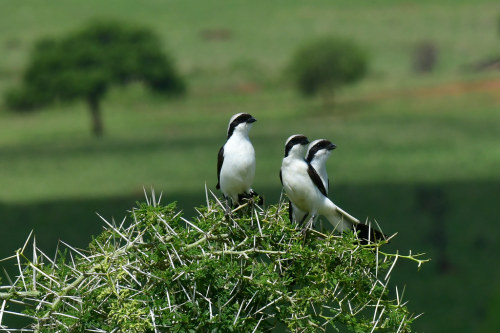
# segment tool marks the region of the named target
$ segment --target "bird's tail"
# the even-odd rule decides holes
[[[382,232],[374,228],[370,225],[363,224],[357,219],[336,205],[329,199],[325,198],[326,202],[324,206],[326,211],[319,213],[325,216],[332,225],[337,231],[342,232],[348,230],[353,230],[358,233],[358,237],[362,243],[374,242],[388,238]]]
[[[378,230],[373,228],[371,225],[361,224],[362,223],[355,225],[354,228],[355,232],[358,232],[358,238],[361,242],[362,244],[366,244],[372,242],[377,242],[388,238],[385,234]]]
[[[360,221],[336,205],[332,201],[325,197],[325,203],[324,208],[322,212],[320,211],[320,215],[324,215],[332,226],[333,226],[336,231],[342,232],[348,230],[352,230],[354,225],[360,224]]]

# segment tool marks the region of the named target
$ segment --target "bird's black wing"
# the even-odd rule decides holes
[[[282,172],[281,168],[280,170],[280,174],[279,172],[280,180],[280,181],[283,186]]]
[[[220,189],[220,174],[222,166],[224,159],[224,146],[222,146],[219,151],[218,154],[217,173],[218,182],[216,186],[216,189]]]
[[[308,163],[308,173],[311,179],[315,185],[320,191],[324,196],[327,196],[327,193],[324,185],[323,182],[320,177],[316,171],[312,166],[312,165]]]

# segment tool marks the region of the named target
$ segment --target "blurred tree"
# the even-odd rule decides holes
[[[130,26],[119,22],[109,21],[98,21],[90,24],[81,30],[60,39],[43,39],[36,44],[27,68],[23,76],[22,86],[8,91],[6,95],[6,104],[14,110],[32,110],[59,101],[85,100],[89,107],[92,118],[92,128],[94,135],[101,136],[103,132],[100,104],[102,99],[111,85],[123,85],[136,80],[142,81],[154,91],[176,95],[184,94],[185,84],[176,71],[169,56],[161,50],[161,43],[155,34],[147,29]]]
[[[313,96],[319,93],[323,96],[325,102],[332,100],[334,92],[342,86],[353,83],[361,79],[367,73],[367,57],[364,51],[351,41],[346,39],[331,37],[325,37],[315,40],[299,49],[294,55],[290,65],[290,69],[294,80],[299,90],[306,96]]]
[[[497,19],[497,32],[499,35],[500,37],[500,14],[498,14]]]
[[[438,53],[436,45],[431,41],[427,40],[421,42],[416,45],[413,54],[413,68],[415,72],[420,73],[428,73],[432,72],[435,67]]]

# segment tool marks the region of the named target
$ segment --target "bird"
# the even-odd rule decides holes
[[[306,136],[300,134],[296,134],[289,137],[286,141],[284,155],[280,172],[280,179],[286,194],[293,205],[305,214],[304,218],[300,221],[294,220],[300,225],[304,223],[306,217],[310,216],[312,222],[317,216],[322,215],[327,219],[334,229],[341,232],[355,229],[360,230],[360,237],[368,239],[376,232],[376,238],[381,239],[383,234],[362,223],[358,220],[333,203],[327,196],[324,184],[317,172],[313,167],[304,157],[306,147],[309,142]]]
[[[225,198],[233,205],[238,205],[242,203],[242,199],[246,198],[250,198],[257,194],[251,187],[254,179],[256,162],[254,148],[249,138],[249,132],[253,124],[256,120],[253,116],[247,113],[237,113],[230,118],[227,133],[227,141],[220,149],[218,153],[217,174],[218,181],[216,188],[221,190]]]
[[[287,141],[285,148],[285,159],[288,155],[290,150],[295,144],[300,143],[299,145],[294,148],[298,151],[295,152],[301,157],[304,158],[305,151],[305,147],[309,142],[308,138],[303,135],[297,135],[290,137]],[[300,225],[304,222],[307,217],[307,212],[301,210],[289,199],[288,213],[290,221],[297,221]],[[280,170],[280,180],[283,186],[282,174],[282,170]]]
[[[336,148],[336,145],[325,139],[318,139],[310,143],[305,154],[305,158],[308,163],[315,169],[321,179],[326,192],[326,196],[328,196],[329,188],[329,180],[326,168],[326,162],[332,150]],[[289,203],[289,218],[297,221],[301,221],[306,218],[306,212],[301,211],[291,203]]]
[[[329,157],[331,153],[337,146],[328,140],[324,139],[317,139],[309,144],[306,154],[306,160],[316,171],[320,177],[323,183],[324,187],[326,191],[326,195],[328,196],[330,184],[326,168],[326,162]]]

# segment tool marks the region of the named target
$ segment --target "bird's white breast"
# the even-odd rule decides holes
[[[303,160],[290,158],[284,158],[282,166],[282,174],[283,186],[288,197],[300,210],[307,212],[311,212],[315,210],[314,204],[317,200],[319,191],[311,180],[307,171],[308,167],[307,163]]]
[[[236,195],[242,193],[247,192],[251,186],[255,175],[255,151],[249,139],[241,136],[237,136],[233,135],[226,143],[224,147],[224,161],[221,170],[220,180],[221,190],[230,195]]]

